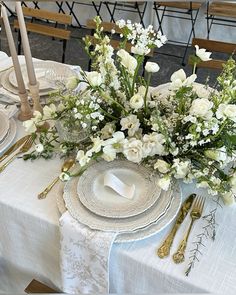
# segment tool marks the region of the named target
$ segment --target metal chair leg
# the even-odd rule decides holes
[[[17,40],[18,50],[17,51],[18,55],[21,55],[21,37],[20,30],[18,30],[18,42]]]
[[[62,59],[62,63],[65,63],[65,54],[67,42],[67,40],[63,40],[63,50]]]

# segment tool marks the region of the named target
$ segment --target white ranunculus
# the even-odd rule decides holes
[[[222,194],[222,197],[225,205],[231,205],[235,204],[235,197],[233,193],[232,192],[228,192],[224,194]]]
[[[35,145],[35,151],[39,153],[43,152],[44,148],[44,146],[43,145],[39,143],[40,144]]]
[[[87,153],[85,154],[83,150],[79,150],[77,154],[76,159],[79,163],[81,167],[85,166],[90,160],[90,158]]]
[[[220,148],[215,150],[211,149],[207,150],[204,151],[204,155],[208,158],[219,162],[225,162],[227,159],[227,152],[225,147],[224,146]]]
[[[143,107],[144,103],[144,100],[142,96],[139,93],[135,94],[132,98],[131,96],[130,103],[131,108],[135,109],[136,110],[137,110]]]
[[[89,83],[92,87],[100,86],[102,83],[102,78],[101,74],[95,71],[90,71],[92,72],[88,72],[86,75],[87,79]]]
[[[166,161],[159,159],[158,159],[156,163],[154,165],[154,169],[158,169],[158,171],[164,174],[168,172],[170,170],[170,166]]]
[[[235,122],[236,122],[236,105],[230,104],[220,104],[216,113],[216,117],[219,119],[223,118],[227,118]]]
[[[121,64],[132,74],[133,74],[137,66],[137,60],[126,51],[124,49],[120,49],[117,53],[117,56],[119,56],[121,60]]]
[[[23,122],[23,126],[24,126],[26,132],[29,133],[34,133],[37,129],[37,127],[36,127],[34,119],[29,119],[31,120],[27,120]]]
[[[77,77],[73,76],[72,76],[68,78],[67,77],[66,84],[66,88],[70,90],[74,90],[78,85],[78,81]]]
[[[213,102],[212,102],[205,98],[199,98],[192,101],[192,104],[189,111],[190,115],[197,116],[195,117],[200,117],[204,119],[209,120],[212,116],[213,114],[211,110],[213,106]]]
[[[211,52],[207,52],[206,49],[202,48],[200,49],[198,45],[195,45],[196,51],[196,55],[203,61],[208,61],[213,59],[209,57],[211,56],[212,53]]]
[[[159,155],[163,155],[165,150],[164,145],[165,139],[163,135],[155,132],[154,132],[150,134],[145,134],[143,137],[143,152],[145,157],[150,156]]]
[[[145,66],[145,71],[146,71],[150,73],[155,73],[159,71],[160,69],[159,65],[157,63],[151,62],[147,62]]]
[[[196,83],[195,85],[194,83],[193,90],[196,91],[197,96],[200,98],[207,98],[207,100],[210,95],[210,90],[207,89],[202,85]]]
[[[68,172],[62,172],[59,177],[61,181],[66,182],[64,181],[69,181],[70,180],[70,176]]]
[[[122,127],[121,130],[128,130],[128,134],[129,136],[133,136],[138,130],[140,125],[139,118],[138,120],[137,116],[133,114],[121,119],[120,123]]]
[[[176,172],[175,174],[175,178],[177,179],[181,179],[186,177],[190,169],[189,164],[190,166],[190,162],[188,161],[179,161],[179,159],[175,159],[177,160],[174,160],[174,164],[172,165],[173,169],[174,167]]]
[[[167,176],[160,178],[157,182],[157,184],[162,190],[167,191],[169,188],[171,182],[171,178],[168,176]]]
[[[186,74],[184,70],[182,69],[181,69],[177,71],[172,74],[170,79],[172,83],[173,82],[177,80],[180,80],[181,82],[186,80],[187,76],[186,78]]]
[[[125,141],[123,148],[123,153],[126,158],[130,161],[137,163],[141,162],[143,155],[143,148],[142,143],[141,141],[134,138],[132,138],[130,139]]]
[[[106,161],[110,162],[111,161],[115,160],[116,156],[116,151],[115,147],[114,149],[112,145],[108,145],[104,147],[103,150],[102,158]]]

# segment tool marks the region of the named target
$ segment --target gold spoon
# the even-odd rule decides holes
[[[59,176],[53,180],[44,190],[44,191],[39,194],[38,195],[38,199],[42,199],[46,198],[47,195],[49,191],[53,188],[55,184],[59,181],[60,177]],[[70,168],[72,168],[73,167],[75,163],[75,159],[69,159],[67,160],[66,160],[62,166],[61,171],[62,172],[68,172]]]

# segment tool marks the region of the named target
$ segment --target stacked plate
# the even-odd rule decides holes
[[[39,93],[41,98],[47,96],[58,88],[57,82],[63,82],[68,78],[72,76],[77,76],[76,72],[66,65],[59,63],[51,61],[34,61],[34,67],[37,81],[39,82]],[[13,94],[18,94],[17,82],[15,72],[13,66],[2,73],[1,78],[1,84],[5,89]],[[26,66],[24,63],[21,67],[22,74],[24,79],[27,90],[28,90],[28,78]]]
[[[4,114],[1,110],[0,113],[0,154],[6,149],[10,146],[15,137],[16,133],[16,124],[13,118],[9,120],[9,119],[6,114]]]
[[[79,179],[73,178],[65,185],[63,197],[67,208],[73,217],[79,221],[92,229],[113,232],[117,232],[116,242],[128,242],[145,238],[150,236],[161,230],[173,220],[179,210],[181,203],[181,193],[177,184],[172,191],[163,192],[156,184],[157,180],[155,176],[146,168],[137,164],[124,160],[117,160],[112,162],[99,161],[91,165],[83,174]],[[117,177],[121,181],[127,185],[135,185],[135,192],[132,199],[121,197],[117,192],[113,191],[110,187],[104,186],[104,177],[107,172],[111,173]]]

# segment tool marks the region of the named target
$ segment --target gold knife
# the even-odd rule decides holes
[[[20,147],[31,135],[27,135],[21,138],[14,144],[1,156],[0,157],[0,162],[2,162],[4,160]]]
[[[184,220],[190,209],[192,205],[193,201],[196,196],[196,194],[191,194],[185,201],[182,206],[177,216],[176,222],[175,223],[171,231],[160,247],[159,247],[157,251],[157,255],[161,258],[167,257],[169,255],[171,246],[172,244],[177,231]]]

